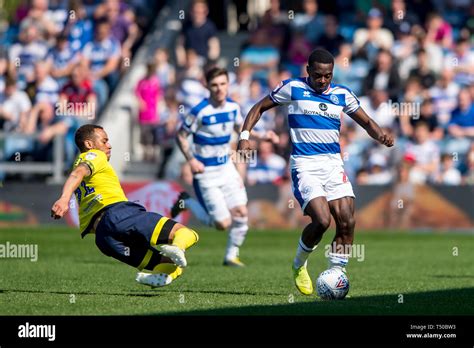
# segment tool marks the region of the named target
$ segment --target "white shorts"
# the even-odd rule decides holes
[[[210,216],[216,221],[222,221],[231,218],[230,209],[239,206],[245,206],[248,200],[246,190],[243,182],[232,161],[227,164],[223,165],[216,171],[212,173],[196,175],[193,181],[194,190],[199,201],[207,211]]]
[[[307,169],[297,168],[292,168],[291,173],[293,193],[304,211],[308,203],[314,198],[323,196],[329,201],[335,200],[346,196],[355,197],[352,186],[345,173],[343,166],[338,163],[334,164],[330,163],[324,163],[316,168]]]

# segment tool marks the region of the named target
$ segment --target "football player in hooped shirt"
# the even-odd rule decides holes
[[[288,122],[290,135],[293,147],[290,159],[293,192],[305,215],[311,216],[311,223],[304,228],[293,263],[295,285],[300,292],[306,295],[313,294],[313,285],[307,270],[307,260],[311,252],[315,250],[323,235],[330,225],[332,214],[336,224],[336,232],[329,255],[329,268],[339,268],[345,272],[345,267],[348,262],[350,248],[353,242],[355,222],[354,217],[354,195],[351,184],[345,174],[340,153],[339,134],[342,111],[353,119],[374,139],[389,148],[394,145],[394,137],[385,133],[366,113],[359,105],[359,101],[349,88],[331,83],[333,75],[334,57],[325,49],[316,49],[310,54],[306,69],[308,76],[283,81],[267,96],[252,107],[245,120],[237,148],[245,153],[250,151],[249,134],[264,112],[278,105],[288,105]]]
[[[217,67],[213,67],[206,74],[207,87],[210,92],[210,98],[206,98],[192,108],[185,120],[177,136],[178,145],[189,164],[193,173],[193,184],[198,201],[190,197],[186,192],[182,192],[171,210],[172,219],[183,210],[188,209],[204,224],[215,227],[220,230],[229,230],[229,237],[224,259],[224,265],[240,267],[244,266],[239,257],[239,251],[245,239],[248,230],[247,203],[247,194],[242,180],[235,166],[230,157],[230,140],[234,130],[239,131],[242,123],[239,105],[227,97],[229,80],[227,70]],[[190,133],[193,137],[193,148],[187,139]]]

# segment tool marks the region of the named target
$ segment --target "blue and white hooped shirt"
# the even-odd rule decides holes
[[[229,145],[235,124],[240,125],[243,123],[239,105],[228,97],[224,105],[218,107],[214,107],[208,98],[204,98],[200,103],[193,107],[184,120],[182,128],[193,135],[193,155],[206,166],[206,170],[228,163],[230,151],[230,145]]]
[[[318,93],[309,85],[308,78],[303,77],[282,81],[268,96],[276,103],[280,105],[288,105],[288,123],[291,141],[293,146],[290,161],[292,167],[300,167],[318,163],[322,161],[334,160],[342,164],[340,153],[339,134],[341,123],[341,113],[351,114],[359,108],[360,102],[350,89],[342,85],[332,84],[322,93]]]

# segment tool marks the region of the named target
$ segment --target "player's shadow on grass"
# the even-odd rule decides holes
[[[423,292],[368,296],[359,296],[347,298],[342,301],[324,301],[317,299],[315,295],[305,298],[305,302],[301,302],[303,294],[294,296],[294,303],[283,303],[289,300],[289,296],[283,297],[280,302],[270,305],[239,306],[204,310],[194,310],[186,312],[180,312],[156,313],[162,315],[198,315],[221,316],[230,315],[234,316],[245,315],[368,315],[474,315],[474,307],[468,305],[474,297],[474,288],[462,288]],[[307,298],[315,300],[308,302]]]
[[[474,275],[433,275],[430,277],[437,278],[445,278],[462,279],[469,279],[474,278]]]
[[[124,296],[148,297],[165,296],[172,293],[178,294],[187,293],[198,293],[224,295],[249,296],[260,296],[264,295],[269,296],[286,296],[286,294],[279,293],[261,292],[232,291],[222,290],[183,290],[170,288],[166,289],[160,288],[153,289],[149,287],[138,290],[125,291],[122,293],[111,293],[84,291],[66,291],[44,290],[22,289],[0,289],[0,294],[9,292],[22,293],[42,293],[47,294],[70,295],[72,292],[76,295],[91,295]]]
[[[111,293],[84,291],[65,291],[43,290],[37,290],[15,289],[0,289],[0,294],[3,293],[13,292],[14,293],[36,293],[47,294],[70,295],[72,294],[77,295],[91,295],[98,296],[96,295],[103,296],[105,295],[110,296],[127,296],[146,297],[151,297],[163,295],[157,292],[139,293],[132,293],[128,292],[118,293]]]

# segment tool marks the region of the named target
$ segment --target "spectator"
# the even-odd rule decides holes
[[[371,117],[381,127],[392,128],[396,116],[394,111],[390,107],[388,103],[388,93],[384,90],[378,89],[374,89],[369,92],[369,97],[365,96],[360,98],[360,105]],[[368,139],[368,135],[366,133],[361,127],[357,127],[358,138]]]
[[[17,76],[20,89],[24,89],[27,83],[32,82],[34,78],[34,64],[39,61],[43,61],[46,57],[48,52],[48,48],[46,44],[39,39],[38,30],[37,26],[27,26],[20,34],[20,43],[14,44],[9,51],[10,65],[11,69],[10,73],[15,77],[18,70],[18,74]]]
[[[399,119],[401,128],[402,135],[408,137],[412,137],[414,133],[414,129],[417,123],[421,122],[425,122],[428,124],[430,133],[430,140],[438,141],[442,139],[444,135],[443,129],[439,126],[438,121],[434,112],[434,105],[431,99],[426,99],[421,103],[420,114],[418,115],[400,115]]]
[[[4,102],[5,96],[5,88],[6,80],[8,72],[8,56],[7,51],[3,49],[0,46],[0,104]]]
[[[165,93],[164,99],[165,103],[162,113],[160,115],[159,123],[156,129],[155,137],[156,143],[160,145],[160,155],[161,155],[158,173],[158,178],[162,179],[165,175],[165,168],[173,152],[177,130],[180,124],[179,111],[179,106],[176,97],[176,91],[172,88],[168,88]]]
[[[265,31],[258,29],[251,38],[251,44],[242,51],[241,56],[241,64],[250,67],[254,71],[253,77],[260,79],[263,81],[267,80],[270,72],[278,70],[277,69],[280,58],[278,50],[268,43]]]
[[[423,88],[430,88],[434,86],[436,79],[434,72],[430,68],[428,62],[428,58],[427,53],[424,49],[420,49],[417,54],[418,67],[414,69],[410,72],[410,77],[415,77],[419,79]]]
[[[453,155],[445,153],[441,155],[441,162],[440,171],[437,177],[436,182],[441,184],[448,185],[460,185],[462,177],[460,171],[454,166]]]
[[[452,28],[448,22],[443,19],[440,15],[436,13],[432,13],[427,17],[426,26],[426,30],[429,40],[439,45],[445,49],[449,49],[452,45]]]
[[[430,138],[429,125],[425,122],[420,122],[415,126],[414,133],[414,141],[408,143],[406,147],[405,155],[414,158],[414,164],[410,171],[410,182],[417,184],[423,184],[429,181],[434,181],[438,172],[439,160],[439,147]]]
[[[370,156],[369,161],[370,169],[369,173],[365,179],[365,183],[369,185],[386,185],[392,182],[392,175],[387,165],[387,161],[385,157],[379,153],[375,153]]]
[[[323,33],[324,23],[324,16],[318,12],[319,7],[317,0],[303,0],[303,4],[304,14],[297,14],[291,23],[296,31],[302,30],[304,33],[307,41],[314,45],[318,41],[320,37]]]
[[[186,110],[185,111],[198,104],[204,98],[208,97],[208,90],[205,88],[204,83],[203,69],[200,63],[199,57],[194,50],[188,49],[186,52],[186,61],[185,70],[179,75],[178,82],[179,89],[177,93],[177,98],[184,106]]]
[[[72,71],[70,80],[62,87],[59,99],[59,115],[66,115],[73,116],[77,118],[92,120],[96,118],[96,109],[97,99],[92,86],[92,82],[88,77],[88,68],[83,64],[77,64]],[[79,122],[75,125],[78,126],[83,122]]]
[[[474,105],[472,101],[470,93],[468,89],[465,88],[460,91],[458,98],[458,106],[452,113],[451,119],[448,125],[448,131],[449,135],[455,138],[469,138],[474,139]]]
[[[17,89],[16,79],[7,76],[5,83],[5,99],[1,105],[0,103],[0,123],[3,123],[2,131],[11,132],[19,131],[23,128],[32,106],[27,94],[23,91]]]
[[[48,10],[48,0],[31,0],[31,6],[29,9],[27,17],[22,20],[20,24],[20,31],[23,31],[34,26],[37,29],[39,37],[42,39],[47,39],[55,37],[59,32],[61,28],[56,25],[52,12]]]
[[[93,41],[94,33],[94,29],[92,20],[87,17],[87,13],[85,7],[80,0],[71,2],[71,7],[70,12],[74,14],[74,16],[68,16],[67,21],[65,25],[64,33],[68,35],[69,45],[73,51],[77,52],[82,50],[85,46],[89,42]]]
[[[463,184],[472,185],[474,185],[474,142],[472,142],[469,150],[466,156],[465,166],[466,168],[463,174],[462,180]]]
[[[184,23],[181,34],[178,39],[176,47],[176,53],[177,61],[179,66],[184,66],[186,61],[185,54],[185,50],[193,49],[203,61],[203,65],[206,60],[215,61],[220,57],[220,45],[219,40],[217,37],[217,30],[215,25],[208,17],[209,12],[207,2],[204,0],[195,0],[192,2],[190,14],[191,20]]]
[[[443,128],[447,128],[447,125],[450,119],[452,111],[456,108],[457,104],[457,97],[459,93],[460,89],[459,85],[453,81],[453,74],[452,70],[448,69],[444,69],[439,79],[434,87],[429,90],[429,96],[434,100],[435,111],[439,125]]]
[[[59,87],[58,83],[54,80],[50,74],[50,65],[46,62],[37,62],[35,65],[35,81],[30,85],[34,103],[36,104],[41,103],[47,103],[53,105],[58,101],[59,95]],[[26,92],[31,91],[28,87]]]
[[[394,39],[392,34],[388,29],[382,28],[383,22],[383,16],[381,11],[377,8],[373,8],[368,12],[367,23],[367,28],[358,28],[354,34],[354,49],[357,51],[363,48],[367,49],[369,60],[372,61],[379,49],[390,50],[393,44]]]
[[[334,76],[334,81],[342,85],[350,86],[353,92],[357,95],[362,94],[362,88],[364,80],[369,70],[369,64],[365,58],[361,55],[354,57],[352,55],[352,47],[350,43],[342,43],[338,50],[339,54],[335,57]]]
[[[464,38],[460,38],[457,42],[454,51],[446,56],[444,65],[446,69],[451,69],[454,73],[454,81],[458,84],[462,86],[469,86],[474,84],[474,51],[471,51],[470,48],[469,39]]]
[[[52,67],[51,75],[55,78],[58,83],[61,87],[65,84],[70,76],[72,71],[74,67],[78,62],[80,58],[78,54],[71,48],[66,35],[61,35],[57,37],[56,45],[49,52],[47,58]]]
[[[169,52],[164,48],[158,48],[155,52],[155,60],[157,67],[156,73],[158,77],[161,86],[164,90],[169,86],[174,85],[176,78],[175,73],[175,69],[173,65],[169,63]]]
[[[144,161],[153,162],[156,160],[155,155],[155,130],[159,121],[158,108],[159,99],[160,99],[163,93],[161,89],[158,77],[156,75],[156,62],[148,62],[147,67],[146,76],[142,79],[141,79],[136,87],[135,91],[139,104],[139,109],[138,120],[140,125],[141,141],[144,151]]]
[[[291,41],[287,55],[289,63],[289,66],[287,66],[293,73],[295,76],[299,75],[299,71],[301,66],[306,64],[307,58],[311,52],[311,45],[307,42],[303,33],[301,32],[295,32]]]
[[[390,15],[384,22],[387,28],[396,36],[403,30],[403,27],[411,27],[419,24],[419,19],[417,13],[412,11],[407,11],[406,4],[406,0],[391,0],[391,8]]]
[[[406,80],[409,76],[410,71],[416,68],[418,64],[416,54],[415,54],[418,44],[417,38],[411,33],[412,27],[408,23],[404,22],[401,26],[396,37],[397,38],[391,50],[391,52],[398,63],[399,61],[398,68],[399,75],[402,80]]]
[[[257,153],[257,160],[255,166],[249,164],[247,171],[247,184],[252,185],[266,183],[273,183],[278,180],[281,180],[285,173],[286,165],[285,159],[274,153],[272,141],[260,141]]]
[[[110,90],[114,89],[118,82],[119,76],[117,69],[119,65],[121,54],[120,43],[110,36],[110,24],[103,20],[97,23],[95,30],[95,36],[93,41],[86,44],[83,50],[83,54],[85,61],[90,67],[94,81],[94,90],[98,98],[99,106],[99,111],[105,106]]]
[[[281,56],[286,58],[291,39],[288,23],[288,15],[281,8],[280,0],[270,0],[270,7],[263,16],[258,30],[265,32],[267,43],[276,48]]]
[[[316,43],[316,46],[321,46],[327,50],[335,56],[339,53],[339,48],[341,44],[345,42],[345,38],[338,32],[338,22],[337,18],[333,15],[327,15],[325,18],[325,27],[324,32],[319,38]]]
[[[375,89],[378,90],[384,90],[388,92],[388,97],[394,101],[398,101],[398,95],[400,91],[401,83],[396,66],[393,61],[393,58],[389,51],[385,50],[381,50],[377,55],[376,64],[369,72],[364,82],[364,93],[369,94],[371,90]]]
[[[105,13],[105,17],[108,21],[111,27],[111,36],[115,39],[120,42],[122,50],[122,57],[126,58],[130,58],[132,54],[132,48],[136,42],[139,36],[139,27],[129,18],[125,14],[120,12],[120,2],[116,0],[109,1],[108,0],[103,6]]]

